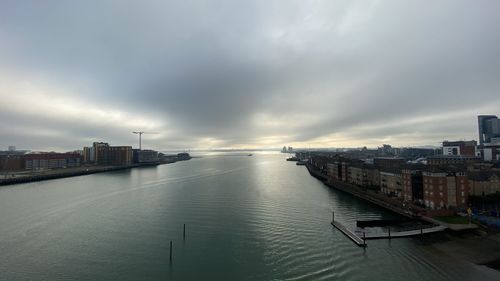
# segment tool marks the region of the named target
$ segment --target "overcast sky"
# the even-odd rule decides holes
[[[285,144],[298,147],[334,147],[379,146],[386,142],[398,146],[417,145],[437,145],[444,139],[477,139],[477,114],[500,114],[500,1],[399,1],[184,1],[12,1],[0,0],[0,150],[14,144],[20,149],[75,150],[99,140],[118,145],[137,145],[137,136],[130,132],[140,130],[160,133],[143,136],[145,147],[154,149],[239,148],[281,147]]]

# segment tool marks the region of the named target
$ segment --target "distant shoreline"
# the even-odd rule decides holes
[[[93,174],[100,173],[143,167],[148,167],[175,163],[179,161],[186,161],[191,159],[184,159],[171,162],[165,162],[145,164],[135,164],[123,166],[84,166],[72,168],[67,168],[48,170],[44,170],[29,174],[11,173],[6,174],[18,174],[14,177],[4,178],[2,173],[0,173],[0,186],[5,186],[26,183],[42,181],[54,179],[74,177]],[[25,171],[23,172],[29,173],[29,171]]]

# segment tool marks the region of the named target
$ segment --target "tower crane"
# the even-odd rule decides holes
[[[131,133],[136,134],[140,135],[139,136],[139,150],[142,150],[142,134],[159,134],[156,132],[149,132],[139,131],[135,131]]]

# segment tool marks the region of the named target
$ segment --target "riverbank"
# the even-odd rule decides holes
[[[335,181],[328,179],[328,177],[313,167],[311,164],[308,163],[305,165],[309,172],[312,176],[318,179],[328,186],[342,191],[369,202],[383,208],[399,214],[403,216],[413,218],[420,217],[418,214],[418,210],[407,208],[398,202],[392,200],[384,195],[378,194],[374,192],[369,192],[367,191],[347,183],[339,181]]]
[[[483,265],[496,270],[500,271],[500,234],[495,232],[488,232],[477,228],[476,224],[466,225],[458,225],[445,223],[425,216],[418,216],[418,218],[434,224],[439,224],[448,227],[451,231],[436,234],[429,236],[426,240],[425,245],[452,257],[479,265]],[[315,169],[309,164],[305,165],[311,175],[324,183],[325,185],[350,194],[356,197],[383,208],[407,217],[415,218],[417,217],[415,212],[396,205],[394,202],[386,202],[391,199],[378,198],[379,194],[373,193],[368,194],[360,189],[346,183],[329,181],[327,176]]]
[[[9,174],[10,177],[0,179],[0,185],[8,185],[17,184],[40,181],[61,178],[73,177],[78,176],[120,170],[128,169],[138,167],[141,165],[128,165],[126,166],[85,166],[70,168],[55,169],[51,170],[33,171],[25,171],[14,173]]]
[[[24,171],[9,173],[7,177],[0,178],[0,186],[10,185],[33,182],[55,179],[73,177],[99,173],[143,167],[154,166],[165,164],[171,164],[180,161],[186,161],[190,159],[181,159],[176,161],[170,162],[125,165],[121,166],[83,166],[77,167],[35,171]]]

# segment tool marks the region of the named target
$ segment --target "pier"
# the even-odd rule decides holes
[[[332,211],[332,220],[331,224],[335,227],[351,240],[357,245],[361,247],[366,247],[366,241],[355,234],[355,233],[348,229],[340,223],[334,220],[334,214]]]

